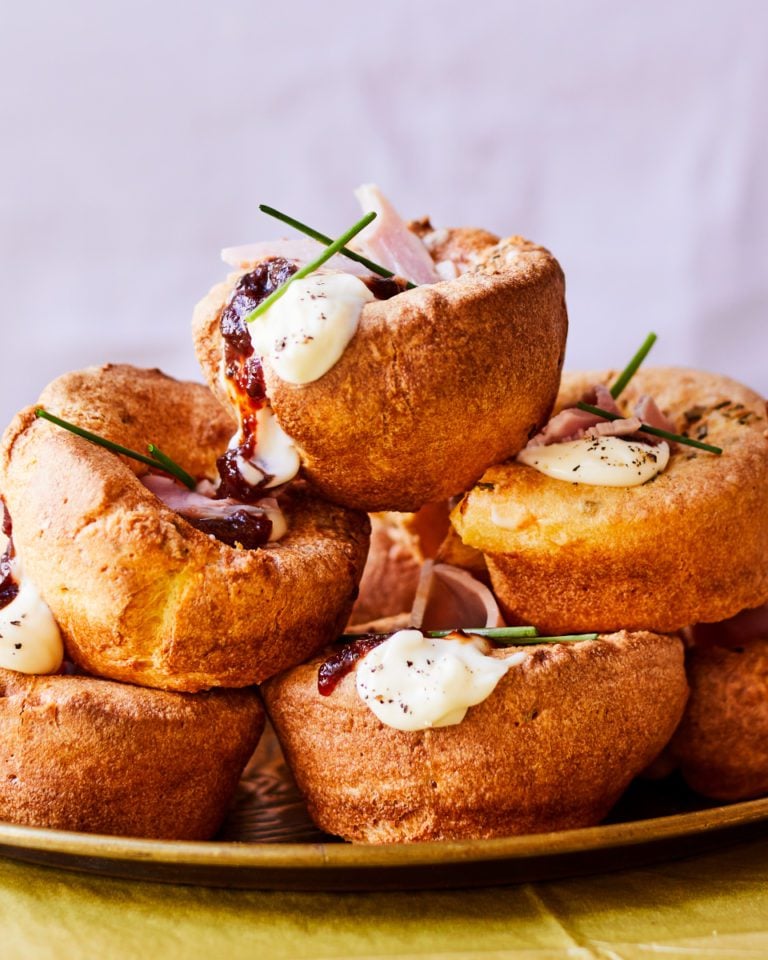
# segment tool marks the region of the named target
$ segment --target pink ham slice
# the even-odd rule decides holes
[[[564,409],[549,421],[543,429],[529,441],[528,447],[536,447],[577,440],[586,437],[629,437],[639,434],[637,438],[647,443],[659,443],[658,438],[641,430],[642,424],[674,433],[674,426],[649,395],[642,395],[635,406],[633,416],[610,420],[575,407]],[[621,413],[607,386],[598,384],[584,395],[583,402],[617,415]]]
[[[673,423],[669,419],[658,407],[654,399],[648,395],[642,395],[635,406],[634,411],[635,415],[643,424],[670,432],[675,432],[675,428]]]
[[[572,407],[563,410],[552,418],[540,432],[529,441],[528,447],[544,446],[579,439],[587,434],[589,430],[599,424],[619,423],[622,421],[607,421],[598,415]],[[603,385],[595,385],[584,397],[584,401],[612,413],[620,413],[615,401],[611,395],[609,389]]]
[[[424,631],[462,629],[469,631],[479,628],[505,626],[504,621],[492,592],[465,570],[446,564],[441,564],[428,560],[422,564],[416,596],[410,611],[362,624],[356,624],[347,628],[348,632],[358,634],[391,632],[408,627],[414,627]]]
[[[190,490],[169,478],[154,474],[146,474],[140,478],[142,484],[171,509],[183,517],[195,519],[207,519],[226,518],[239,511],[255,514],[262,514],[279,510],[277,501],[272,498],[265,498],[256,504],[249,505],[229,498],[217,500],[198,492]],[[204,481],[206,490],[211,485]]]
[[[355,194],[364,212],[375,211],[378,217],[357,236],[354,248],[372,260],[391,270],[396,274],[418,284],[429,284],[438,282],[441,278],[427,249],[419,237],[411,231],[377,186],[370,184],[358,187]]]
[[[419,585],[411,612],[411,625],[426,631],[452,629],[467,629],[505,626],[503,618],[492,592],[465,570],[453,566],[426,561],[422,567]]]
[[[282,258],[297,263],[300,267],[311,262],[321,253],[324,245],[320,242],[309,239],[295,238],[297,239],[278,239],[224,248],[221,253],[222,261],[237,269],[250,270],[263,261],[276,258]],[[341,255],[336,255],[324,264],[323,269],[349,273],[359,276],[370,276],[371,271],[356,261]]]

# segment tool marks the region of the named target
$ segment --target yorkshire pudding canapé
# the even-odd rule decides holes
[[[279,499],[289,529],[281,539],[254,550],[231,546],[196,528],[147,489],[138,477],[148,469],[36,418],[32,407],[18,415],[5,433],[0,462],[0,486],[12,520],[14,546],[25,571],[48,604],[62,631],[69,657],[89,673],[143,685],[183,691],[248,686],[302,660],[337,635],[347,619],[368,548],[368,518],[310,496],[299,483]],[[215,463],[233,429],[229,416],[203,386],[177,382],[156,371],[110,365],[65,375],[46,387],[38,404],[47,411],[137,451],[151,441],[196,478],[215,478]]]
[[[495,661],[516,660],[485,700],[470,708],[460,723],[428,729],[404,730],[383,724],[358,694],[356,674],[367,660],[364,656],[327,696],[318,691],[318,670],[331,650],[264,683],[262,692],[268,712],[313,819],[324,830],[355,842],[377,843],[497,837],[583,826],[600,822],[633,778],[661,752],[681,718],[687,695],[682,644],[676,637],[622,632],[575,644],[550,644],[494,650],[490,655]]]
[[[32,826],[137,837],[188,840],[208,840],[222,823],[241,773],[263,730],[264,715],[255,690],[217,691],[193,695],[148,689],[81,675],[32,677],[0,668],[0,820]]]
[[[297,449],[304,476],[325,496],[338,503],[368,511],[413,511],[466,490],[488,466],[516,453],[547,417],[557,393],[567,329],[563,274],[557,261],[543,248],[517,236],[504,240],[477,230],[432,230],[426,223],[411,225],[410,239],[420,236],[434,279],[383,300],[372,296],[362,307],[356,330],[337,361],[319,379],[298,384],[281,378],[271,356],[262,356],[264,384],[274,415]],[[210,387],[227,406],[230,401],[223,379],[225,348],[221,327],[222,317],[247,329],[242,319],[260,300],[245,295],[254,272],[269,267],[288,276],[295,266],[263,249],[239,271],[217,286],[196,306],[193,324],[196,352]],[[334,270],[359,269],[352,261],[336,258]],[[437,266],[452,278],[441,280]]]
[[[673,446],[666,468],[649,482],[627,488],[576,482],[576,467],[571,482],[546,475],[529,465],[512,461],[491,467],[452,513],[452,522],[465,544],[484,552],[495,592],[509,623],[534,623],[542,632],[555,633],[587,630],[644,629],[670,633],[694,623],[720,621],[768,600],[768,436],[765,400],[749,388],[723,376],[681,368],[640,369],[619,401],[630,408],[644,394],[652,396],[678,432],[722,448],[722,456],[678,444]],[[615,373],[565,374],[556,409],[571,408],[593,384],[612,384]]]
[[[683,776],[692,788],[703,795],[719,800],[732,801],[754,798],[768,794],[768,605],[758,609],[744,611],[725,623],[700,625],[691,630],[692,643],[686,651],[686,668],[691,694],[684,716],[669,746],[669,754],[679,763]]]

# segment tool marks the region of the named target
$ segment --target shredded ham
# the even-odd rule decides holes
[[[250,270],[260,263],[275,258],[282,258],[296,263],[302,266],[317,258],[323,248],[323,244],[308,238],[286,239],[285,238],[224,248],[221,252],[221,257],[224,262],[237,269]],[[369,276],[371,271],[360,263],[343,255],[337,254],[324,264],[324,269],[353,274],[359,276]]]
[[[592,428],[599,424],[615,423],[620,421],[606,421],[603,417],[572,407],[563,410],[552,418],[539,433],[528,442],[529,447],[543,446],[582,438]],[[608,388],[603,385],[596,385],[584,395],[584,402],[600,407],[611,413],[620,413],[616,404]]]
[[[654,399],[648,395],[642,395],[635,406],[634,411],[635,415],[643,424],[670,432],[675,432],[675,428],[673,423],[669,419],[658,407]]]
[[[457,629],[466,628],[499,627],[505,625],[497,603],[491,591],[465,570],[448,565],[426,561],[422,567],[420,582],[411,612],[411,624],[423,630]]]
[[[649,395],[643,395],[634,407],[633,416],[623,417],[607,385],[597,384],[584,394],[582,402],[598,407],[609,413],[618,415],[621,419],[609,420],[576,407],[566,408],[552,418],[539,433],[529,441],[528,447],[536,447],[577,440],[586,437],[634,437],[648,443],[657,443],[659,439],[640,430],[643,425],[674,432],[674,426]]]
[[[355,248],[370,259],[393,271],[397,275],[405,278],[417,284],[432,284],[441,279],[426,247],[420,238],[412,232],[377,186],[370,184],[357,188],[355,194],[364,212],[375,211],[378,217],[356,237]]]
[[[140,478],[142,484],[171,509],[182,517],[189,519],[225,519],[239,512],[268,516],[274,526],[270,540],[277,540],[286,531],[285,522],[278,504],[274,498],[264,498],[253,504],[245,504],[231,498],[221,499],[213,499],[211,495],[214,489],[210,481],[203,480],[194,492],[169,477],[148,473]]]

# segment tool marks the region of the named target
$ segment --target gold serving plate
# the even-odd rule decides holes
[[[764,834],[768,815],[768,798],[728,805],[708,806],[676,780],[636,782],[614,811],[609,822],[595,827],[490,840],[383,845],[351,845],[317,831],[285,766],[274,733],[268,728],[241,782],[233,807],[216,840],[205,842],[155,841],[59,831],[0,823],[0,855],[33,863],[113,877],[180,884],[278,890],[398,890],[500,885],[617,870],[692,855]]]

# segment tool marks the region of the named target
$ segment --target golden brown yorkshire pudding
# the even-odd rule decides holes
[[[628,628],[670,632],[696,622],[725,620],[744,608],[760,606],[768,597],[768,439],[765,400],[748,388],[726,377],[680,368],[652,368],[639,371],[621,398],[630,408],[641,394],[650,394],[672,421],[676,431],[723,448],[720,456],[677,444],[665,470],[648,483],[633,487],[594,486],[555,479],[517,461],[491,467],[451,514],[454,526],[465,543],[484,552],[494,589],[509,623],[532,623],[545,633]],[[566,374],[556,408],[571,407],[593,383],[611,384],[616,373]]]
[[[313,498],[299,484],[280,500],[290,528],[282,539],[255,550],[237,549],[198,531],[146,489],[136,475],[146,469],[34,417],[32,407],[19,414],[5,433],[0,464],[0,485],[13,522],[13,540],[24,569],[50,607],[63,632],[69,657],[90,673],[143,685],[183,691],[251,685],[305,658],[336,635],[346,621],[368,546],[368,518]],[[123,366],[105,366],[63,376],[44,390],[39,403],[50,412],[136,450],[151,441],[195,476],[213,477],[213,463],[233,425],[204,386],[176,382],[160,373]]]
[[[35,826],[138,837],[195,840],[210,839],[223,820],[240,775],[263,730],[264,715],[254,690],[220,691],[191,695],[152,690],[80,675],[33,677],[0,669],[0,820]]]
[[[749,638],[737,644],[696,643],[686,651],[686,665],[691,694],[683,719],[670,744],[670,754],[679,762],[683,776],[694,790],[713,799],[732,801],[758,797],[768,793],[768,636]]]
[[[322,494],[335,502],[369,511],[413,511],[466,490],[488,466],[517,452],[547,416],[557,392],[567,330],[563,273],[550,252],[517,236],[502,241],[479,231],[440,231],[437,240],[422,223],[420,231],[429,249],[431,241],[438,258],[449,252],[460,274],[453,279],[419,286],[385,300],[376,299],[364,305],[356,331],[337,363],[317,380],[299,386],[280,379],[267,357],[263,362],[267,394],[280,425],[293,440],[300,455],[304,474]],[[210,387],[228,404],[221,383],[223,344],[219,323],[245,273],[236,273],[214,288],[196,307],[193,324],[196,350]]]
[[[470,709],[460,724],[411,732],[384,726],[358,696],[354,672],[347,674],[328,697],[318,693],[318,671],[323,655],[270,680],[262,688],[266,707],[314,821],[324,830],[353,841],[376,843],[494,837],[583,826],[601,821],[631,780],[660,753],[681,717],[687,695],[682,644],[676,637],[622,632],[581,644],[538,645],[522,663],[510,669],[487,699]],[[521,647],[495,651],[494,658],[514,657]]]

